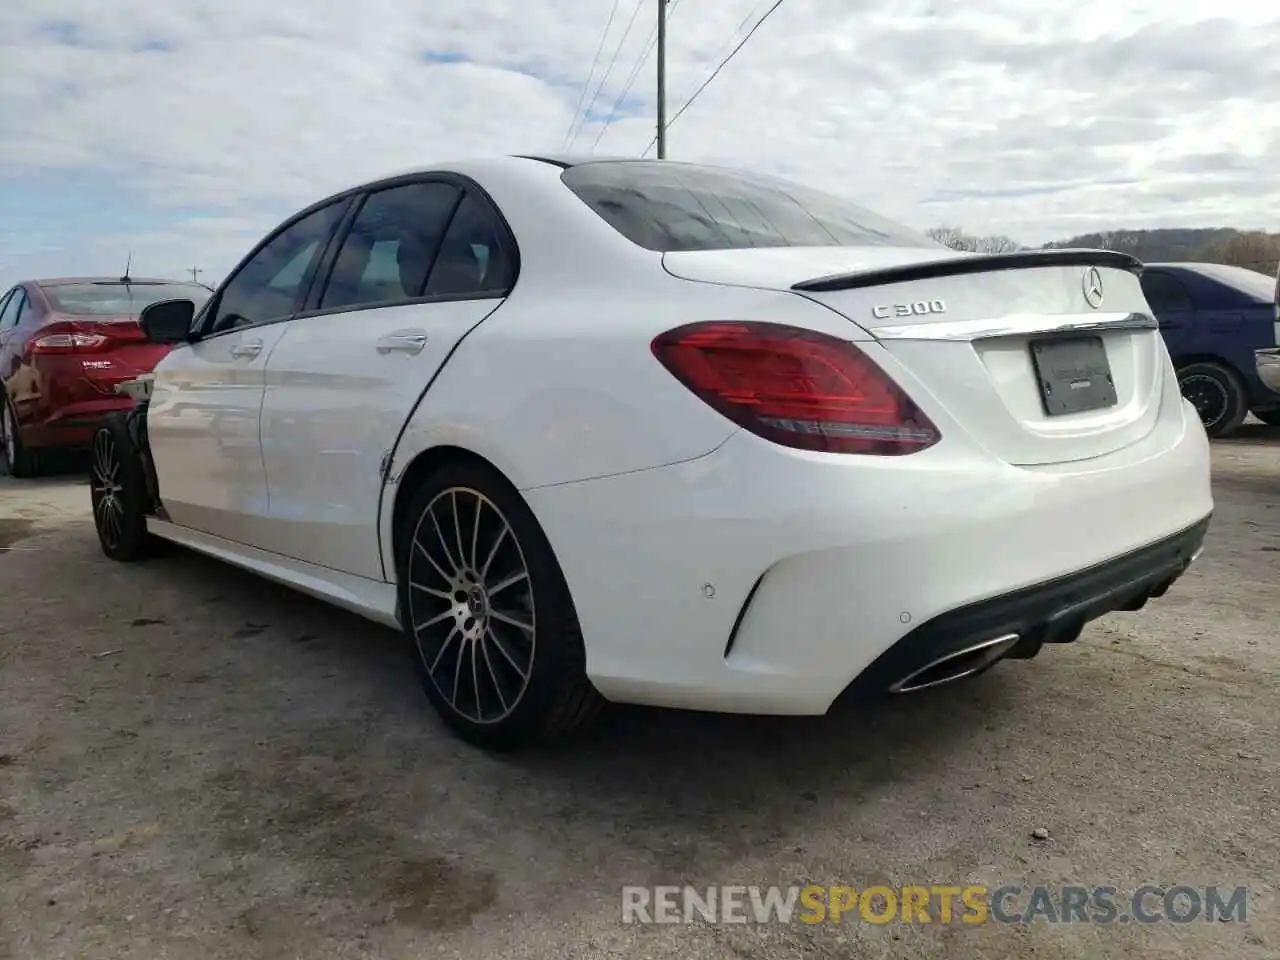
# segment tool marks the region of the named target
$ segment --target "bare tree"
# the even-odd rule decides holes
[[[958,226],[940,226],[932,228],[927,231],[929,237],[939,243],[956,250],[973,252],[977,249],[976,239],[969,236]]]
[[[1196,260],[1243,267],[1272,276],[1277,274],[1277,266],[1280,261],[1280,235],[1269,234],[1260,230],[1235,235],[1212,242],[1198,250],[1194,256]]]
[[[1011,238],[1003,235],[977,236],[968,234],[959,226],[940,226],[929,229],[928,234],[931,239],[953,249],[961,251],[994,254],[1011,252],[1021,249],[1021,245]]]
[[[976,247],[978,252],[990,254],[997,254],[1013,252],[1021,249],[1021,245],[1010,237],[1003,235],[992,235],[977,238]]]
[[[1100,249],[1119,251],[1127,247],[1131,247],[1137,245],[1137,238],[1134,234],[1124,231],[1102,231],[1098,233]]]

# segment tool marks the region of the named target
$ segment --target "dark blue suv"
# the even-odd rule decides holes
[[[1182,395],[1195,406],[1210,437],[1223,437],[1236,430],[1250,412],[1268,424],[1280,425],[1280,395],[1264,385],[1257,375],[1255,352],[1280,345],[1280,325],[1277,321],[1275,279],[1243,268],[1214,263],[1146,263],[1141,281],[1145,297],[1154,312],[1178,374]]]

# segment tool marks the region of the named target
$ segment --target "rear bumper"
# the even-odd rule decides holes
[[[24,444],[33,448],[78,448],[89,444],[96,429],[112,413],[130,409],[134,401],[117,389],[120,384],[150,373],[147,364],[159,359],[168,349],[144,343],[141,350],[134,346],[102,354],[38,354],[25,369],[27,382],[18,399]]]
[[[1265,387],[1274,392],[1280,393],[1280,347],[1257,350],[1255,354],[1256,371],[1259,379]]]
[[[23,432],[24,443],[31,448],[80,448],[89,445],[96,429],[114,413],[131,409],[135,402],[126,394],[67,404],[53,411],[44,421],[24,427]]]
[[[1149,600],[1162,596],[1200,554],[1211,519],[1207,516],[1193,526],[1156,543],[1085,570],[941,614],[912,631],[882,655],[855,680],[848,693],[875,696],[914,675],[916,684],[927,679],[918,672],[957,652],[974,650],[1007,639],[1013,657],[1032,657],[1043,644],[1073,642],[1087,623],[1113,611],[1140,609]]]
[[[1015,623],[1021,632],[1069,639],[1071,621],[1085,621],[1159,589],[1194,551],[1198,527],[1212,512],[1209,440],[1180,397],[1148,436],[1113,455],[1035,468],[1012,468],[961,440],[904,458],[843,458],[785,450],[742,432],[711,454],[686,463],[619,476],[524,491],[561,561],[586,639],[587,673],[603,695],[617,701],[740,713],[819,714],[889,650],[905,658],[950,628],[975,636],[1000,623]]]

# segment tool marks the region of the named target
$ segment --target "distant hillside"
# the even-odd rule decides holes
[[[1245,232],[1232,228],[1216,228],[1171,228],[1144,230],[1123,230],[1089,233],[1045,244],[1043,249],[1082,248],[1101,248],[1127,252],[1145,262],[1190,261],[1229,264],[1248,268],[1275,277],[1280,260],[1280,235],[1258,231]],[[985,236],[969,235],[961,227],[943,226],[927,231],[934,239],[956,249],[989,253],[997,253],[1026,248],[1016,240],[1003,235]]]
[[[1045,249],[1079,247],[1114,249],[1122,250],[1148,262],[1159,261],[1203,260],[1202,252],[1243,236],[1242,232],[1231,228],[1172,228],[1174,229],[1124,230],[1084,234],[1065,240],[1045,244]]]

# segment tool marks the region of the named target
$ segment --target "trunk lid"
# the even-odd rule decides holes
[[[169,345],[153,343],[147,340],[136,315],[115,315],[117,316],[71,317],[55,319],[41,327],[31,338],[32,344],[39,344],[43,352],[69,354],[78,358],[86,381],[100,394],[115,395],[117,385],[150,371],[172,349]]]
[[[924,405],[929,399],[990,453],[1011,464],[1025,466],[1088,459],[1116,451],[1145,437],[1156,424],[1173,373],[1160,333],[1139,285],[1140,262],[1111,251],[1047,250],[985,255],[919,248],[783,248],[664,254],[664,266],[672,275],[691,280],[790,290],[838,312],[879,342],[905,372],[901,385]]]

